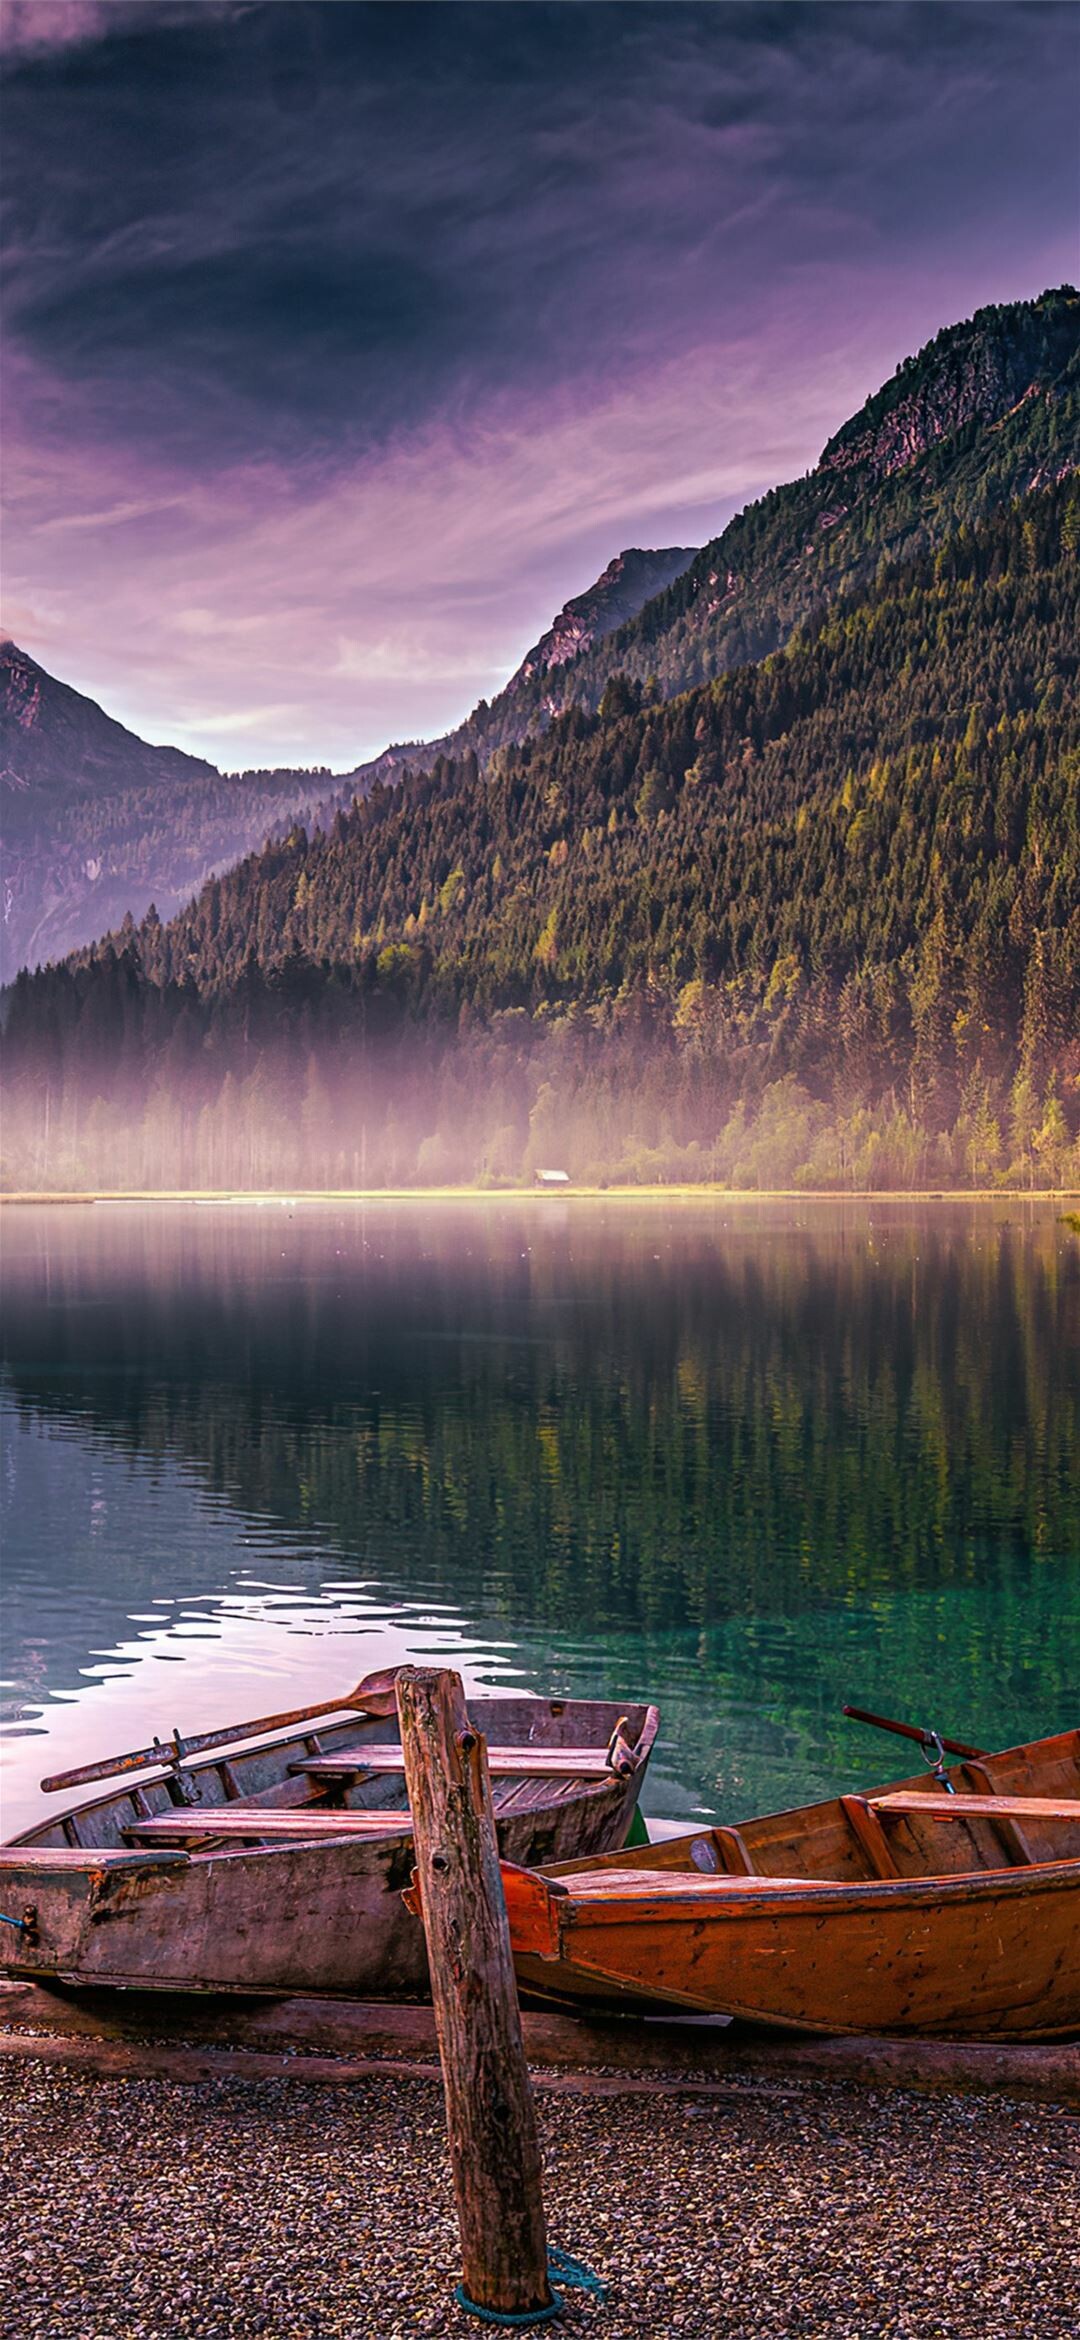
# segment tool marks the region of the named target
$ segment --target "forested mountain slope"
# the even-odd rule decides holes
[[[499,748],[539,732],[571,704],[596,709],[613,674],[626,674],[663,698],[771,652],[845,592],[872,579],[880,564],[934,545],[1034,486],[1054,481],[1080,462],[1080,296],[1067,286],[1030,302],[987,310],[940,334],[832,438],[814,472],[749,506],[705,549],[626,550],[587,592],[568,603],[501,693],[440,741],[391,747],[347,776],[285,770],[227,775],[172,748],[149,747],[8,643],[0,647],[0,799],[5,853],[0,958],[2,975],[64,953],[155,906],[167,919],[213,869],[227,866],[294,817],[323,820],[371,787],[433,765],[440,755],[474,755],[483,767]]]
[[[392,745],[378,758],[358,767],[351,778],[358,794],[378,780],[399,779],[406,771],[430,768],[438,756],[463,753],[497,731],[501,738],[522,738],[545,712],[542,690],[543,681],[618,631],[686,569],[695,556],[693,548],[642,549],[629,547],[614,557],[597,581],[582,594],[569,600],[523,660],[495,703],[500,712],[494,719],[483,700],[466,721],[436,740]]]
[[[498,752],[482,779],[471,755],[401,789],[379,788],[324,834],[295,833],[210,885],[170,927],[148,922],[126,947],[15,986],[4,1052],[22,1107],[8,1136],[8,1180],[64,1182],[62,1167],[138,1183],[301,1182],[518,1174],[552,1155],[578,1175],[720,1175],[761,1183],[980,1181],[1002,1173],[1055,1184],[1073,1172],[1080,1103],[1080,618],[1077,578],[1080,483],[1072,477],[890,569],[794,634],[785,651],[663,703],[616,679],[596,716],[574,708],[542,737]]]
[[[285,770],[226,776],[211,764],[171,747],[150,746],[104,713],[96,703],[57,680],[11,641],[0,644],[0,820],[4,852],[0,968],[7,980],[22,965],[57,958],[119,924],[127,912],[141,918],[153,899],[162,915],[172,915],[209,873],[263,842],[278,822],[310,811],[328,791],[329,774]]]
[[[10,980],[20,967],[59,958],[154,907],[166,919],[182,906],[213,870],[227,867],[295,818],[326,820],[377,781],[396,779],[409,764],[429,760],[448,742],[392,748],[348,775],[286,768],[230,774],[174,748],[150,746],[107,715],[96,703],[57,680],[11,641],[0,643],[0,826],[4,847],[0,981]],[[622,624],[693,559],[693,547],[627,551],[615,557],[596,584],[565,606],[521,665],[521,682],[557,668]]]
[[[903,366],[830,440],[813,472],[750,505],[702,550],[624,551],[589,591],[568,603],[501,692],[438,740],[394,745],[352,775],[356,789],[432,766],[439,756],[475,753],[481,765],[502,745],[519,742],[575,703],[595,710],[613,673],[626,673],[667,696],[780,648],[796,626],[875,573],[879,564],[934,546],[953,532],[1080,464],[1080,294],[1065,286],[1032,300],[986,309],[942,333]]]
[[[843,592],[872,579],[879,564],[919,552],[1080,463],[1080,294],[1067,285],[1030,301],[989,308],[942,332],[898,371],[830,441],[813,471],[748,505],[638,616],[552,674],[525,672],[454,735],[457,748],[473,747],[482,760],[497,746],[523,737],[574,702],[595,709],[613,672],[655,680],[663,697],[780,648],[794,629]]]

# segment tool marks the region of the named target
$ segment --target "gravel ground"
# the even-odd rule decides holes
[[[986,2099],[942,2099],[806,2084],[783,2096],[740,2089],[721,2099],[540,2096],[550,2237],[601,2273],[611,2288],[605,2305],[571,2294],[560,2330],[614,2340],[673,2334],[684,2340],[818,2339],[1075,2340],[1080,2323],[1080,2119],[1066,2111]],[[438,2084],[383,2078],[334,2088],[293,2081],[110,2079],[22,2061],[0,2070],[0,2187],[3,2201],[2,2340],[419,2340],[461,2340],[484,2329],[453,2307],[456,2244]]]

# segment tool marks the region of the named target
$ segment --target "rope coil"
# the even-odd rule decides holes
[[[472,2300],[462,2283],[455,2287],[453,2297],[463,2311],[482,2323],[507,2328],[526,2328],[553,2321],[565,2313],[566,2305],[560,2286],[566,2289],[578,2289],[601,2300],[606,2298],[606,2286],[596,2274],[563,2250],[551,2245],[548,2256],[548,2278],[552,2293],[552,2300],[547,2306],[521,2311],[489,2309]]]

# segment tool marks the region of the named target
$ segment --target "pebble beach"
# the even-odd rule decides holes
[[[550,2239],[598,2272],[609,2288],[604,2303],[571,2291],[558,2329],[623,2340],[671,2334],[682,2340],[825,2340],[1073,2340],[1080,2323],[1080,2117],[1058,2106],[795,2083],[783,2089],[734,2084],[721,2095],[586,2096],[538,2089]],[[0,2071],[0,2196],[3,2202],[1,2340],[456,2340],[485,2329],[454,2306],[456,2242],[439,2081],[389,2075],[331,2087],[302,2080],[112,2078],[14,2057]]]

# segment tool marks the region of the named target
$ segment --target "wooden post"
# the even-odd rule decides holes
[[[397,1675],[397,1698],[405,1774],[414,1826],[418,1876],[444,2085],[450,2153],[461,2243],[464,2291],[478,2306],[506,2314],[551,2307],[540,2159],[533,2100],[524,2049],[500,1869],[485,1740],[469,1724],[461,1678],[451,1671],[405,1667]]]

